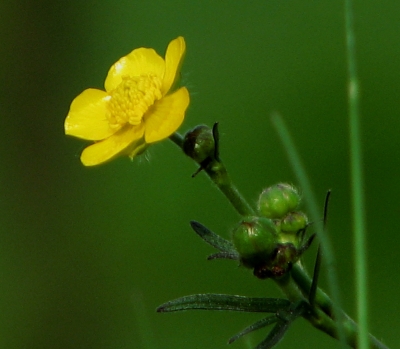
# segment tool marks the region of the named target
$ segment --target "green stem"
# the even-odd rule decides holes
[[[171,141],[173,141],[178,147],[182,149],[183,145],[183,138],[181,134],[180,136],[180,134],[176,132],[174,133],[169,137]]]
[[[226,168],[220,159],[213,158],[208,162],[206,166],[202,167],[209,177],[225,196],[240,215],[245,216],[251,216],[255,215],[255,211],[248,203],[238,190],[231,180]],[[176,145],[182,149],[183,145],[183,138],[179,133],[175,133],[169,137]]]
[[[339,339],[356,349],[358,328],[354,321],[332,302],[328,295],[321,290],[317,287],[313,311],[303,316],[315,327],[326,333],[334,338]],[[210,178],[227,198],[240,215],[246,216],[255,214],[254,210],[246,201],[237,189],[231,180],[225,167],[220,160],[213,159],[203,168]],[[275,280],[278,285],[286,295],[291,302],[307,301],[312,282],[306,271],[297,264],[293,266],[292,272],[281,279]],[[369,335],[371,347],[375,349],[389,349],[374,337]],[[170,138],[181,150],[183,146],[183,137],[176,132]]]
[[[221,161],[214,160],[204,169],[210,178],[217,186],[231,203],[238,213],[243,216],[251,216],[255,215],[255,212],[251,206],[247,202],[238,190],[231,180],[225,167]]]
[[[288,129],[285,124],[283,119],[276,113],[272,115],[272,121],[284,146],[291,164],[297,177],[305,196],[307,204],[309,208],[311,218],[315,225],[318,237],[321,242],[322,251],[326,260],[326,264],[331,270],[328,274],[328,281],[331,293],[334,300],[333,311],[336,314],[335,317],[338,323],[338,335],[341,342],[344,342],[344,329],[341,328],[340,296],[338,279],[335,266],[332,245],[320,219],[318,212],[318,208],[312,187],[301,160]]]
[[[338,324],[332,316],[332,302],[329,297],[322,290],[317,289],[315,301],[316,307],[313,307],[312,311],[303,315],[304,318],[310,322],[313,326],[338,340]],[[297,302],[301,300],[305,301],[311,288],[312,282],[304,270],[299,265],[295,265],[292,271],[293,280],[288,274],[283,278],[275,281],[291,302]],[[340,319],[343,332],[343,338],[346,344],[354,348],[358,348],[357,341],[359,330],[357,325],[348,315],[341,311],[341,315]],[[369,334],[369,341],[371,348],[378,349],[389,349],[373,336]]]
[[[365,214],[363,188],[362,157],[361,150],[360,123],[359,100],[359,86],[357,74],[355,47],[355,38],[353,26],[352,0],[345,0],[346,45],[347,49],[348,79],[348,101],[349,115],[350,137],[350,150],[352,194],[353,218],[354,246],[356,279],[356,289],[357,319],[360,327],[358,339],[360,349],[368,349],[368,297],[366,255],[366,239]]]
[[[300,289],[303,295],[307,298],[310,293],[311,289],[312,281],[305,270],[297,263],[293,267],[291,273],[294,280],[297,285]],[[314,303],[329,316],[333,318],[333,308],[332,301],[326,293],[319,288],[317,288]]]
[[[313,307],[311,311],[307,313],[303,314],[303,317],[310,322],[313,326],[326,333],[332,337],[338,340],[338,327],[337,323],[329,316],[325,312],[321,311],[318,307]],[[301,300],[305,302],[308,295],[304,295],[295,283],[290,274],[288,274],[282,278],[275,281],[285,294],[289,300],[296,303]],[[344,339],[347,344],[355,348],[355,340],[356,336],[354,331],[344,331]],[[297,273],[301,273],[303,278],[307,278],[307,276],[302,268],[297,268]],[[348,327],[343,323],[342,325],[343,329]],[[309,288],[312,286],[310,281]],[[316,302],[319,299],[316,297]]]
[[[293,302],[297,302],[301,300],[306,300],[302,293],[298,287],[293,281],[293,280],[290,276],[290,272],[283,277],[279,279],[274,280],[288,298],[289,300]]]

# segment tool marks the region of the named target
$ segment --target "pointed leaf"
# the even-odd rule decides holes
[[[239,260],[239,255],[234,246],[232,242],[229,241],[214,233],[200,223],[195,221],[191,221],[190,223],[194,231],[206,242],[215,248],[223,252],[226,252],[233,256],[238,256],[235,259]]]
[[[221,311],[224,310],[250,312],[267,312],[274,313],[285,308],[289,308],[292,303],[286,299],[270,298],[252,298],[243,296],[239,296],[220,294],[196,294],[176,299],[163,304],[157,308],[157,312],[170,312],[194,309],[211,310],[217,310]]]
[[[283,337],[289,327],[290,323],[292,322],[279,321],[272,329],[269,333],[267,337],[260,343],[259,343],[255,349],[268,349],[272,348],[277,344],[278,344]]]
[[[278,322],[272,329],[268,335],[255,349],[268,349],[272,348],[279,343],[294,320],[306,312],[310,310],[309,304],[304,301],[300,301],[296,303],[292,303],[289,308],[283,308],[278,311],[276,315],[278,320]]]
[[[249,333],[269,325],[274,323],[278,321],[279,319],[275,316],[277,315],[273,315],[268,317],[267,317],[258,321],[251,325],[247,327],[237,334],[229,339],[228,344],[232,343],[243,336]]]

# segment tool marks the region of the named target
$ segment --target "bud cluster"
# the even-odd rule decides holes
[[[308,223],[308,217],[302,212],[297,210],[301,200],[300,195],[295,187],[286,183],[279,183],[264,190],[260,195],[258,203],[258,210],[261,216],[269,218],[273,220],[277,228],[280,242],[283,243],[293,243],[297,248],[302,243],[300,233],[304,231]]]
[[[258,210],[259,216],[249,217],[245,217],[233,231],[232,236],[234,245],[240,256],[242,265],[253,269],[254,275],[260,278],[279,278],[285,275],[297,261],[303,252],[307,249],[308,245],[304,245],[304,235],[308,222],[307,216],[302,212],[297,210],[300,203],[300,196],[296,188],[288,184],[283,183],[279,183],[264,190],[260,195],[258,203]]]

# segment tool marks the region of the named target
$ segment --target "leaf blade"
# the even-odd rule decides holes
[[[234,342],[243,336],[249,333],[257,330],[267,326],[276,322],[279,320],[276,316],[277,315],[274,315],[267,317],[260,320],[247,327],[234,336],[232,337],[228,340],[228,344],[230,344]]]
[[[222,252],[226,253],[230,256],[229,259],[239,260],[239,255],[234,246],[233,243],[227,240],[216,234],[197,221],[191,221],[190,223],[192,228],[204,241]]]
[[[229,311],[258,312],[267,312],[274,313],[285,308],[290,307],[291,303],[289,300],[276,298],[256,298],[235,295],[215,294],[197,294],[183,297],[167,302],[159,306],[156,311],[159,312],[168,312],[188,310],[206,310]]]

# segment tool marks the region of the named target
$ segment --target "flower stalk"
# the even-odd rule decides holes
[[[243,216],[248,216],[256,214],[253,209],[247,202],[241,194],[233,183],[228,173],[224,164],[220,161],[214,160],[204,169],[209,177],[213,182],[221,191],[226,197],[238,213]]]
[[[329,296],[318,287],[316,287],[311,306],[309,302],[313,282],[305,270],[297,263],[293,265],[292,271],[281,278],[273,279],[287,297],[294,304],[307,304],[305,310],[300,314],[316,328],[339,340],[344,340],[345,343],[353,348],[357,348],[358,328],[357,324],[345,313],[341,309],[337,309]],[[200,165],[199,169],[193,176],[203,170],[221,191],[239,214],[243,216],[251,216],[255,215],[255,211],[247,202],[240,193],[230,178],[227,170],[225,166],[219,158],[219,141],[217,137],[214,140],[216,148],[201,161],[196,161],[194,157],[184,148],[188,141],[188,136],[195,132],[190,130],[184,138],[179,133],[174,133],[170,138],[173,142]],[[389,349],[374,336],[370,335],[368,336],[370,347],[376,349]],[[235,253],[221,249],[222,253],[210,256],[209,259],[220,258],[226,258],[235,259],[239,258]],[[230,242],[225,241],[223,246],[231,248]],[[211,243],[215,248],[222,248],[214,243]],[[201,224],[193,229],[201,230]],[[205,237],[200,235],[206,242],[210,243]],[[218,132],[212,132],[213,138]],[[218,237],[220,242],[225,239]],[[342,333],[339,336],[339,327]],[[197,143],[192,141],[192,145]]]
[[[169,138],[190,157],[200,165],[199,169],[192,177],[196,176],[199,172],[204,171],[225,196],[237,212],[242,216],[250,216],[256,213],[241,194],[233,183],[229,175],[225,166],[219,156],[219,140],[217,128],[218,124],[216,123],[212,130],[207,127],[200,126],[190,131],[183,137],[178,133],[176,132]],[[213,144],[213,148],[207,147],[206,149],[206,153],[200,153],[199,149],[201,146],[199,139],[203,139],[208,136]]]
[[[337,277],[333,270],[329,278],[333,300],[317,286],[322,254],[319,249],[313,277],[297,262],[311,244],[316,234],[305,237],[308,219],[304,213],[297,210],[301,198],[293,186],[282,183],[264,190],[255,209],[246,201],[232,181],[220,157],[218,123],[211,128],[201,124],[183,136],[176,132],[183,120],[190,100],[188,91],[185,87],[175,88],[187,46],[182,36],[170,41],[164,59],[151,49],[145,48],[136,49],[115,63],[109,70],[103,90],[87,89],[77,96],[72,103],[64,125],[66,134],[94,142],[82,152],[81,161],[86,166],[98,165],[121,155],[126,155],[132,158],[142,153],[153,143],[169,138],[200,166],[192,177],[204,171],[214,184],[218,187],[241,217],[241,221],[232,234],[232,241],[226,240],[197,222],[191,221],[192,227],[201,238],[219,251],[209,256],[209,260],[223,258],[238,261],[244,266],[253,269],[253,274],[260,279],[272,278],[288,299],[262,298],[212,294],[194,295],[173,300],[159,307],[157,311],[164,312],[192,309],[268,312],[273,314],[248,327],[230,339],[229,344],[250,332],[268,325],[275,324],[265,339],[258,345],[257,349],[272,348],[281,340],[292,322],[302,316],[318,329],[337,339],[344,345],[362,349],[368,346],[377,349],[389,349],[367,331],[366,296],[360,297],[358,314],[359,326],[340,308]],[[312,194],[311,187],[289,134],[282,119],[274,114],[273,121],[295,167],[301,184],[310,205],[311,214],[328,264],[333,264],[333,255],[324,225],[318,222],[318,209]],[[350,111],[354,136],[354,153],[360,157],[357,145],[358,136],[357,89],[352,31],[348,30],[350,85]],[[361,266],[358,275],[358,294],[365,294],[365,258],[362,232],[361,222],[357,234],[360,247],[357,251]],[[324,224],[326,221],[326,205],[324,215]],[[361,183],[356,189],[360,192]],[[351,14],[350,6],[347,13]],[[350,16],[346,19],[351,22]]]

